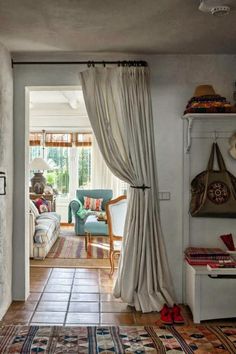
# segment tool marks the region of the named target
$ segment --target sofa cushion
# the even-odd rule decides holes
[[[40,214],[36,219],[36,223],[37,223],[41,220],[45,220],[47,219],[52,221],[52,222],[54,221],[56,223],[60,223],[61,219],[61,217],[58,213],[54,212],[47,212]]]

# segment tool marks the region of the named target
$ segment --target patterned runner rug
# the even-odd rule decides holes
[[[55,243],[52,247],[47,256],[47,258],[52,258],[57,259],[55,258],[66,259],[88,259],[92,258],[103,259],[109,257],[109,252],[108,237],[96,236],[92,237],[92,243],[88,245],[88,251],[85,250],[85,241],[84,236],[75,236],[73,230],[62,229],[60,235]]]
[[[55,354],[76,353],[87,354],[130,353],[142,354],[147,353],[158,353],[179,354],[183,353],[192,354],[205,354],[209,353],[216,354],[236,354],[236,327],[228,326],[210,326],[196,325],[194,326],[179,326],[137,327],[125,326],[109,327],[105,326],[95,327],[65,327],[43,326],[4,326],[0,327],[0,353],[41,353]]]

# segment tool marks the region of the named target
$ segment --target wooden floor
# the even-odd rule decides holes
[[[21,324],[44,325],[150,325],[161,324],[159,313],[154,313],[143,314],[135,310],[112,296],[113,279],[109,277],[109,269],[53,268],[31,268],[31,294],[26,302],[13,302],[0,324]],[[182,305],[182,313],[185,319],[187,325],[193,324],[192,317],[188,308]],[[229,323],[236,324],[236,319],[233,321],[207,321],[208,324]]]

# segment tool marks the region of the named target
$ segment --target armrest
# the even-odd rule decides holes
[[[82,201],[80,201],[76,199],[75,199],[71,201],[68,208],[68,223],[71,223],[72,221],[72,211],[73,213],[73,214],[77,216],[77,212],[83,208],[83,206],[81,202]]]
[[[34,241],[35,225],[35,216],[30,211],[29,216],[29,236],[30,252],[30,257],[34,257],[33,251],[34,245]]]

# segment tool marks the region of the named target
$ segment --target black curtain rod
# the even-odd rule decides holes
[[[82,65],[86,65],[89,67],[93,67],[96,65],[103,65],[104,67],[107,65],[112,64],[120,66],[124,66],[133,67],[131,66],[140,67],[144,67],[148,66],[146,61],[134,61],[130,60],[124,61],[65,61],[61,62],[55,61],[14,61],[12,58],[12,67],[15,65],[43,65],[41,64],[50,65],[67,65],[67,64],[71,65],[75,65],[79,64]]]

